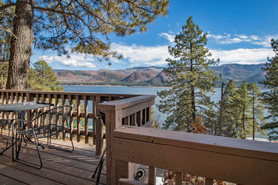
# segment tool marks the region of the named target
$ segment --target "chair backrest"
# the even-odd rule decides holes
[[[50,136],[59,134],[59,133],[64,131],[69,128],[70,115],[72,108],[72,106],[68,105],[62,105],[64,106],[55,107],[44,112],[35,117],[32,121],[32,125],[36,131],[36,134],[39,135],[39,134],[43,137],[50,137]]]
[[[7,119],[0,119],[0,127],[2,127],[10,124],[11,122],[11,120]]]

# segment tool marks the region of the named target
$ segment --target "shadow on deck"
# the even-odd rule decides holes
[[[16,162],[12,162],[12,151],[11,149],[7,151],[2,155],[0,155],[0,184],[71,184],[95,184],[96,178],[91,179],[92,174],[96,167],[100,156],[95,156],[95,148],[87,145],[80,144],[75,142],[75,151],[71,152],[63,151],[55,149],[50,149],[47,147],[44,149],[40,149],[44,167],[41,169],[36,169],[32,167]],[[39,161],[35,147],[35,145],[28,142],[28,145],[23,144],[22,149],[20,153],[22,159],[37,164],[39,163]],[[70,142],[61,140],[52,140],[52,144],[58,147],[66,148],[70,148]],[[102,184],[106,184],[106,175],[105,164],[102,172],[100,182]],[[5,145],[5,140],[0,135],[0,148],[3,148]]]

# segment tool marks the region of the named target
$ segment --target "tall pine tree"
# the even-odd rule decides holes
[[[240,132],[237,132],[237,134],[240,138],[245,139],[246,139],[247,135],[251,134],[250,133],[249,126],[250,125],[251,111],[250,113],[251,105],[250,98],[248,92],[248,83],[245,79],[243,83],[239,85],[238,89],[236,91],[234,99],[235,107],[239,108],[240,117],[239,124],[240,122],[239,128],[238,126]]]
[[[255,83],[252,83],[248,84],[248,90],[251,102],[251,112],[252,118],[251,117],[252,122],[252,125],[250,125],[252,132],[252,138],[254,141],[256,132],[263,132],[260,127],[264,124],[264,107],[260,98],[259,98],[261,95],[260,89]]]
[[[275,56],[271,58],[268,58],[268,60],[265,64],[265,68],[263,68],[263,70],[266,74],[265,76],[266,80],[259,82],[262,84],[267,88],[271,90],[267,91],[263,92],[262,97],[267,109],[268,109],[269,115],[264,118],[268,120],[266,124],[261,128],[266,129],[271,129],[272,131],[268,134],[269,136],[269,140],[278,140],[278,40],[271,39],[271,45],[275,54]]]
[[[162,91],[157,95],[162,98],[158,107],[161,112],[167,114],[167,118],[164,125],[164,128],[182,131],[189,131],[191,123],[195,121],[196,117],[203,114],[207,107],[212,104],[208,95],[209,92],[212,92],[216,85],[215,81],[218,80],[214,72],[211,68],[212,65],[216,65],[219,61],[211,60],[207,60],[211,55],[208,48],[205,47],[207,40],[206,34],[203,33],[199,28],[199,26],[194,24],[190,16],[186,25],[182,27],[181,33],[175,36],[175,46],[169,46],[168,50],[170,54],[174,59],[167,58],[168,67],[164,69],[165,74],[170,78],[164,83],[171,88],[167,90]]]
[[[236,90],[236,86],[233,80],[229,80],[228,84],[226,85],[223,97],[222,124],[222,128],[221,135],[223,136],[232,137],[236,137],[237,129],[239,122],[240,113],[239,109],[236,104],[234,97],[235,97]]]

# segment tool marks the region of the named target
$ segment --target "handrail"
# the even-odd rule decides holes
[[[114,155],[112,151],[112,142],[114,139],[114,130],[123,125],[130,125],[140,127],[146,126],[151,127],[153,123],[151,116],[151,106],[154,105],[155,96],[151,95],[144,95],[109,102],[101,103],[97,104],[99,109],[105,110],[106,134],[106,184],[117,184],[115,175],[117,171],[118,175],[122,177],[127,177],[123,175],[128,173],[127,169],[128,163],[117,164],[119,170],[115,170],[115,162]]]
[[[0,90],[0,103],[3,104],[14,103],[18,103],[30,101],[39,101],[45,103],[52,103],[56,106],[67,104],[72,105],[75,109],[71,112],[70,127],[70,132],[77,136],[77,141],[80,142],[83,138],[87,144],[90,137],[93,137],[93,144],[96,145],[96,155],[101,155],[102,131],[101,123],[96,119],[96,115],[98,115],[99,108],[97,107],[99,103],[112,101],[122,99],[139,96],[140,95],[120,94],[106,94],[98,93],[76,92],[67,92],[45,91],[16,90]],[[34,115],[42,112],[46,109],[39,109],[41,110],[27,111],[27,119],[30,120],[34,117]],[[89,124],[91,121],[93,124],[93,128],[91,131],[89,128]],[[13,117],[16,115],[10,114],[9,118]],[[63,135],[64,140],[66,137],[66,132]]]
[[[180,174],[185,173],[205,177],[209,180],[214,179],[221,180],[241,184],[276,184],[278,179],[277,173],[278,167],[278,144],[274,143],[264,142],[222,137],[180,132],[169,131],[157,129],[127,126],[120,126],[113,133],[114,137],[112,145],[112,150],[113,156],[117,164],[129,162],[136,163],[148,166],[172,170]],[[117,180],[123,177],[128,179],[127,175],[118,176],[116,173]],[[180,178],[180,183],[183,181]],[[153,184],[151,181],[149,184]],[[118,169],[117,165],[115,168]]]

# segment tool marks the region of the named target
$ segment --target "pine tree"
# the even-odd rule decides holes
[[[216,85],[215,81],[218,80],[214,72],[211,68],[212,65],[216,65],[218,61],[212,60],[208,60],[209,55],[210,57],[209,49],[205,47],[207,40],[206,35],[199,28],[199,26],[194,24],[190,16],[186,25],[182,27],[181,33],[175,36],[175,46],[169,46],[168,50],[170,54],[174,59],[167,58],[168,67],[164,69],[164,73],[170,78],[164,83],[171,88],[169,90],[165,90],[158,93],[161,98],[160,104],[158,107],[161,112],[168,115],[163,128],[183,131],[190,131],[190,124],[195,121],[197,116],[202,114],[212,102],[210,100],[209,92],[213,92],[213,90]]]
[[[0,62],[8,62],[9,60],[10,55],[10,51],[9,51],[11,39],[12,29],[13,21],[12,23],[13,18],[14,8],[10,8],[5,11],[5,14],[0,15]],[[4,2],[0,0],[0,7],[3,3],[4,5]]]
[[[121,58],[122,56],[111,50],[110,45],[109,34],[113,33],[118,36],[130,35],[136,32],[143,32],[147,30],[147,24],[153,22],[158,15],[166,15],[169,2],[168,0],[138,0],[134,1],[128,0],[119,0],[115,1],[109,0],[102,1],[102,0],[89,1],[79,0],[70,1],[66,0],[49,1],[43,0],[18,0],[14,1],[6,0],[0,2],[0,20],[6,21],[5,17],[10,16],[13,20],[13,29],[8,31],[12,36],[10,51],[10,58],[7,89],[27,89],[28,74],[27,76],[30,63],[30,59],[32,52],[32,45],[39,49],[49,49],[57,51],[60,54],[68,54],[69,51],[94,55],[100,58],[100,60],[108,60],[111,58]],[[0,26],[1,30],[7,24],[4,21]],[[15,10],[11,14],[7,14],[11,8]]]
[[[260,89],[255,83],[251,83],[249,84],[248,85],[248,89],[249,95],[251,99],[251,103],[252,125],[252,138],[254,141],[255,137],[255,133],[258,132],[263,132],[260,127],[264,124],[264,107],[261,100],[259,98],[261,95]]]
[[[263,70],[266,74],[265,76],[266,80],[259,82],[264,85],[264,87],[269,89],[269,91],[266,91],[262,93],[262,98],[268,110],[269,115],[264,118],[269,121],[261,128],[266,129],[271,129],[271,132],[267,135],[269,135],[269,140],[278,140],[278,129],[277,131],[278,125],[278,40],[271,39],[271,45],[275,54],[275,56],[271,58],[268,58],[268,60],[265,64],[265,68],[263,68]]]
[[[8,66],[8,62],[0,62],[0,89],[4,89],[6,85],[7,78]]]
[[[216,108],[214,104],[210,104],[212,105],[209,105],[207,109],[201,114],[203,114],[202,118],[204,126],[207,128],[208,132],[207,134],[212,135],[218,135],[218,111],[217,113]]]
[[[251,105],[250,98],[248,92],[248,83],[245,79],[242,84],[241,83],[236,91],[234,99],[234,106],[239,108],[240,118],[239,122],[240,122],[239,128],[240,132],[237,133],[240,138],[245,139],[246,139],[247,135],[251,134],[250,133],[250,129],[249,128],[251,115],[250,114]]]
[[[236,104],[235,100],[236,86],[233,80],[229,80],[228,84],[226,85],[223,97],[223,101],[222,120],[222,129],[221,134],[222,136],[233,137],[237,137],[236,135],[237,131],[238,133],[237,128],[239,124],[240,111]]]
[[[46,61],[42,60],[35,62],[34,65],[34,69],[32,68],[30,69],[29,76],[29,85],[32,90],[51,91],[63,91],[63,87],[60,86],[60,83],[54,73],[52,69],[47,63]]]

